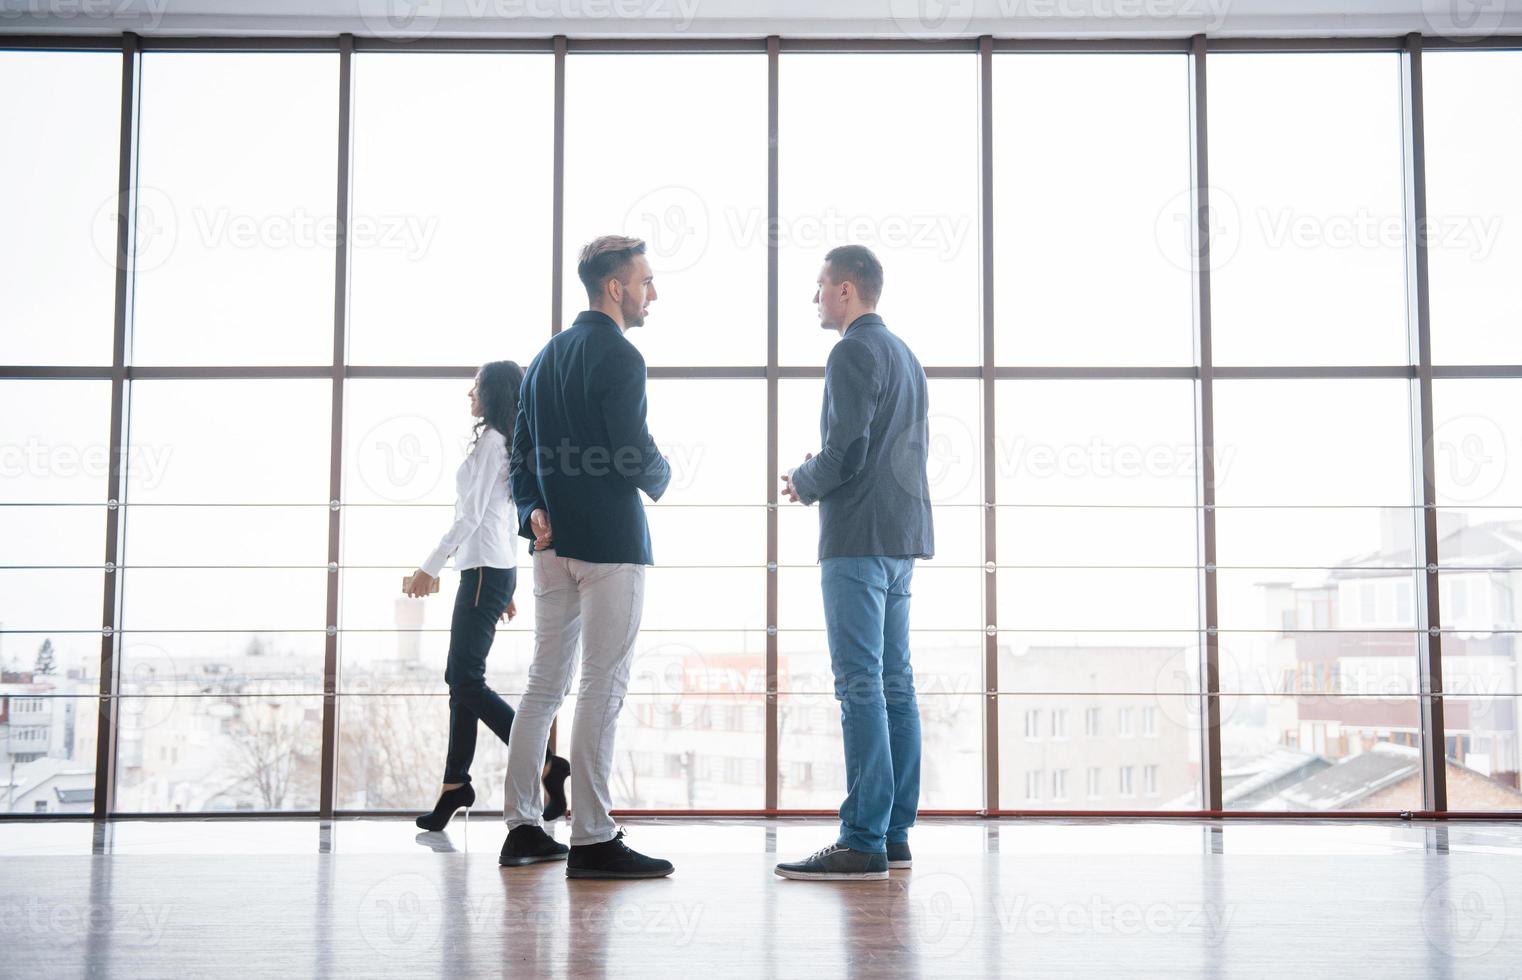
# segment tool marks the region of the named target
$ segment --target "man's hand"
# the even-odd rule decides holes
[[[406,584],[404,592],[407,596],[420,598],[425,597],[431,593],[435,579],[425,571],[418,569]]]
[[[534,544],[534,550],[539,551],[546,550],[552,546],[552,530],[549,515],[545,509],[536,509],[531,513],[530,520],[531,529],[535,535]]]
[[[791,472],[780,477],[783,484],[783,492],[790,502],[800,502],[800,498],[798,493],[792,482],[791,476]],[[805,458],[805,462],[812,458],[812,453],[806,453]]]
[[[517,613],[515,601],[511,600],[499,618],[499,621],[510,621],[514,619]]]

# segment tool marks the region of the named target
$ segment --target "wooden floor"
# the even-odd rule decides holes
[[[776,860],[802,857],[834,838],[825,821],[648,821],[629,824],[631,846],[675,861],[673,877],[652,882],[568,882],[561,864],[506,870],[497,867],[502,825],[480,818],[425,836],[402,820],[70,824],[0,823],[0,977],[406,976],[806,978],[846,976],[1465,977],[1522,978],[1522,825],[1336,822],[930,821],[914,831],[915,867],[882,883],[785,882],[771,874]]]

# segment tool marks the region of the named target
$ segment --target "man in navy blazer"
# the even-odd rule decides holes
[[[626,688],[643,606],[645,566],[654,562],[640,490],[657,500],[670,483],[670,468],[646,427],[646,363],[624,333],[643,324],[656,292],[643,240],[607,235],[585,246],[577,270],[588,293],[590,308],[547,344],[524,373],[509,473],[522,536],[532,541],[535,606],[535,652],[510,739],[504,810],[508,833],[499,861],[504,867],[566,859],[568,878],[649,878],[671,874],[672,863],[638,854],[623,843],[609,814],[614,735]],[[553,719],[575,675],[578,640],[581,648],[580,684],[572,734],[571,773],[573,815],[569,849],[555,841],[541,826],[540,770]]]
[[[819,505],[821,586],[836,698],[840,700],[847,787],[837,842],[802,861],[777,864],[776,873],[785,878],[839,880],[887,878],[890,868],[910,868],[908,831],[915,821],[919,794],[921,735],[909,646],[910,587],[916,559],[933,557],[934,545],[928,479],[928,385],[923,368],[905,342],[890,331],[875,309],[883,287],[883,268],[874,254],[863,246],[849,244],[829,251],[818,278],[815,298],[822,327],[841,333],[826,363],[820,450],[782,478],[790,501]]]

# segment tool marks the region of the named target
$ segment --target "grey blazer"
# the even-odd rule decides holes
[[[928,387],[924,370],[911,350],[873,313],[853,320],[827,360],[821,424],[821,451],[791,472],[793,485],[803,503],[820,505],[819,558],[863,556],[933,557],[933,529],[927,474],[928,442]]]

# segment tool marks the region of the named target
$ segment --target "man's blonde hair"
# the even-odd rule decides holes
[[[609,278],[621,277],[627,271],[635,256],[643,254],[647,244],[641,239],[617,235],[605,235],[595,239],[584,246],[578,260],[577,273],[588,293],[589,301],[595,304],[600,296],[603,285]]]

